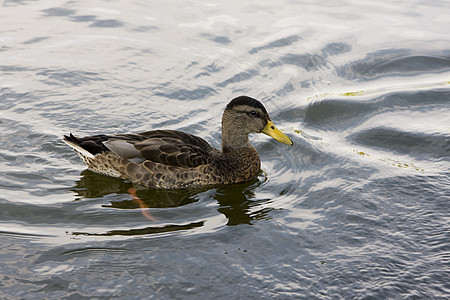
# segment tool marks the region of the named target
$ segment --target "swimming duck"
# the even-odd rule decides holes
[[[264,133],[285,144],[294,145],[290,138],[275,127],[262,103],[257,100],[247,96],[239,96],[231,101],[226,107],[222,117],[222,149],[218,150],[209,145],[205,140],[197,136],[174,130],[155,130],[134,134],[100,135],[78,138],[73,135],[64,136],[63,141],[74,149],[90,170],[102,174],[128,180],[136,184],[149,188],[163,188],[168,189],[217,184],[234,184],[248,181],[258,176],[260,169],[260,161],[257,151],[249,142],[248,133]]]

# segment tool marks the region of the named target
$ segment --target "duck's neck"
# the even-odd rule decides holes
[[[222,134],[222,151],[226,151],[231,149],[248,148],[253,146],[249,143],[248,137],[248,134],[237,135],[235,134],[228,134],[224,132]]]

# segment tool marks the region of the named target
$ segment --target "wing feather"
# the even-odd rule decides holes
[[[65,137],[65,141],[89,152],[91,156],[107,151],[111,151],[124,158],[137,163],[142,163],[146,160],[170,166],[185,167],[194,167],[209,163],[213,154],[218,151],[210,146],[205,140],[199,137],[179,131],[171,130],[155,130],[134,134],[103,135],[81,138],[69,137]]]
[[[146,136],[147,138],[134,144],[135,148],[140,151],[140,154],[144,159],[163,164],[172,166],[189,167],[195,167],[200,165],[209,163],[211,153],[215,150],[206,141],[198,137],[185,133],[177,131],[161,130],[145,132],[140,134]]]

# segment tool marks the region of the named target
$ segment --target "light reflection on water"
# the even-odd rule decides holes
[[[441,1],[405,3],[343,1],[307,2],[209,3],[192,1],[188,6],[175,0],[163,4],[140,2],[36,2],[4,1],[0,21],[0,214],[2,298],[118,297],[123,298],[197,298],[205,294],[223,298],[364,298],[444,298],[448,292],[448,215],[450,134],[448,105],[450,76],[448,5]],[[158,128],[179,129],[202,136],[214,146],[220,147],[220,116],[228,100],[242,93],[261,99],[275,123],[295,141],[291,148],[257,134],[250,138],[262,158],[262,174],[247,184],[175,191],[137,191],[155,221],[148,221],[128,193],[129,183],[88,172],[77,156],[61,142],[61,135],[71,132],[81,136],[102,133],[136,132]]]

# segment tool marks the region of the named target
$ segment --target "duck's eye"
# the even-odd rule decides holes
[[[257,117],[260,115],[255,111],[251,111],[247,113],[249,114],[248,115],[252,117]]]

